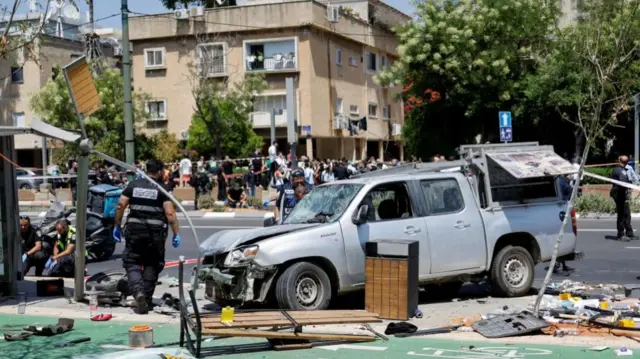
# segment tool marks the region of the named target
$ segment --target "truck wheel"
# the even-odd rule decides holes
[[[329,305],[331,298],[331,286],[329,277],[320,267],[308,262],[298,262],[287,268],[277,280],[275,291],[276,298],[280,308],[286,308],[292,310],[319,310],[326,309]]]
[[[508,245],[500,250],[494,258],[491,273],[492,289],[498,295],[508,297],[517,297],[525,295],[530,291],[534,280],[534,269],[535,265],[531,254],[523,247]]]

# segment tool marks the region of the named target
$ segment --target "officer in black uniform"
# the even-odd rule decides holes
[[[309,192],[311,190],[306,186],[303,169],[295,169],[291,174],[291,181],[285,184],[280,187],[275,210],[275,216],[278,223],[282,223],[284,220],[290,213],[298,202],[298,199],[295,194],[295,188],[299,186],[305,186],[305,192]]]
[[[35,267],[35,276],[42,276],[45,264],[49,258],[50,254],[48,254],[43,243],[40,231],[32,226],[30,220],[30,216],[20,216],[20,225],[22,244],[23,256],[22,254],[23,271],[23,275],[26,275],[32,267]]]
[[[123,266],[127,272],[130,290],[135,297],[139,314],[146,314],[152,304],[152,298],[158,277],[165,265],[165,242],[169,224],[173,233],[172,245],[175,249],[180,245],[181,239],[178,230],[178,222],[173,204],[168,197],[159,190],[155,184],[150,183],[144,178],[131,181],[121,195],[115,217],[115,225],[113,237],[116,242],[120,242],[122,237],[121,223],[125,209],[129,206],[130,210],[124,229],[126,244],[123,254]],[[162,185],[161,177],[163,166],[162,161],[150,160],[146,163],[147,175],[155,180],[158,184]]]

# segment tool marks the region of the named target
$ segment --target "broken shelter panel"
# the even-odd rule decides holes
[[[490,153],[486,155],[515,178],[520,179],[532,178],[570,174],[578,171],[575,166],[551,150],[537,150],[539,151]]]

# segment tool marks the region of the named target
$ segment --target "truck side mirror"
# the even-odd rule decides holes
[[[276,221],[275,217],[271,217],[264,219],[264,227],[268,227],[277,225],[277,221]]]
[[[363,205],[358,208],[358,209],[354,214],[353,218],[352,219],[353,223],[357,225],[365,224],[368,220],[368,205]]]

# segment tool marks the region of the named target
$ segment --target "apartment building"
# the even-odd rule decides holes
[[[311,0],[286,1],[248,0],[241,6],[211,9],[194,8],[168,14],[137,16],[130,19],[130,38],[132,42],[132,70],[134,87],[150,94],[152,98],[147,107],[153,116],[147,127],[150,132],[165,129],[182,137],[189,127],[195,103],[188,76],[190,64],[199,63],[207,68],[207,77],[228,79],[231,84],[253,73],[264,73],[268,86],[264,92],[256,95],[250,119],[256,132],[264,138],[267,147],[270,137],[271,112],[275,109],[276,135],[282,149],[287,147],[287,117],[285,79],[292,76],[295,81],[295,116],[298,126],[298,153],[315,158],[341,158],[358,159],[371,156],[391,158],[404,156],[400,133],[404,122],[403,106],[397,95],[401,87],[380,87],[372,81],[376,74],[397,59],[398,40],[388,28],[409,20],[408,16],[378,0],[345,1],[328,4]],[[366,119],[366,130],[358,126]]]

